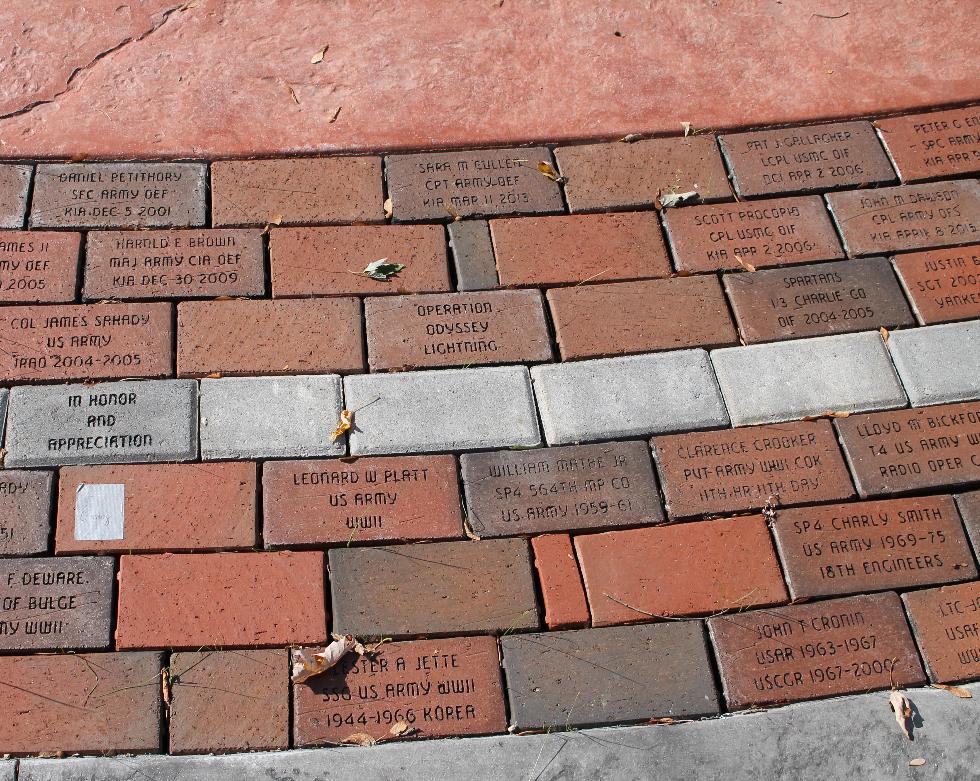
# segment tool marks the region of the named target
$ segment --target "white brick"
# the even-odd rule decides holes
[[[892,332],[887,347],[913,407],[980,399],[980,321],[973,320],[964,322],[931,326]]]

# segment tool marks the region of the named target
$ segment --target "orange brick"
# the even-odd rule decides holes
[[[567,629],[587,626],[589,622],[589,610],[570,535],[566,534],[549,534],[533,537],[532,542],[536,570],[538,576],[545,608],[545,623],[549,629]]]

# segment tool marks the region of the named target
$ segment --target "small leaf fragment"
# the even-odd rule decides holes
[[[353,412],[345,408],[341,410],[340,420],[337,426],[331,434],[331,442],[334,442],[350,430],[353,424]]]
[[[973,696],[971,692],[963,687],[939,683],[933,683],[931,687],[949,692],[958,698],[969,699]]]
[[[884,342],[887,343],[889,336],[889,331],[884,327],[880,327],[879,332]]]
[[[294,683],[301,683],[332,668],[350,651],[355,649],[357,642],[353,636],[349,635],[336,639],[321,651],[312,653],[309,649],[299,648],[291,649],[291,678]]]
[[[445,205],[446,210],[450,215],[453,219],[453,221],[457,221],[461,220],[461,216],[458,211],[450,202]]]
[[[286,85],[289,93],[291,97],[295,104],[299,105],[300,103],[299,99],[294,89],[291,85],[287,84]]]
[[[383,202],[384,215],[386,219],[391,219],[393,214],[393,203],[390,197]]]
[[[626,135],[620,139],[621,142],[630,143],[640,140],[644,137],[639,133],[631,133]]]
[[[388,281],[391,277],[396,275],[406,267],[404,264],[396,263],[388,263],[388,258],[383,258],[368,264],[361,273],[370,278],[381,281]]]
[[[321,49],[317,51],[311,59],[311,64],[317,64],[321,62],[324,58],[325,54],[329,48],[329,44],[325,44]]]
[[[393,724],[389,731],[390,734],[395,737],[405,736],[414,732],[415,730],[405,720],[400,720]]]
[[[909,761],[908,765],[911,767],[920,767],[926,764],[926,759],[919,757],[921,758],[916,758]]]
[[[909,741],[913,740],[911,729],[911,720],[913,713],[911,703],[899,689],[893,689],[889,698],[889,704],[894,713],[896,721]]]
[[[536,166],[538,171],[547,178],[559,184],[567,182],[567,178],[560,175],[558,173],[551,164],[545,161],[539,161]]]
[[[682,127],[684,132],[684,136],[689,136],[692,131],[692,122],[683,121],[680,123]]]
[[[340,742],[347,745],[372,746],[377,743],[376,739],[365,733],[355,733],[342,739]]]
[[[684,204],[696,202],[700,200],[700,194],[696,191],[690,191],[681,193],[668,193],[659,198],[659,204],[661,209],[669,208],[673,208]]]
[[[328,124],[332,124],[337,120],[342,109],[342,106],[338,106],[334,111],[328,120]]]
[[[754,272],[757,270],[755,266],[747,261],[743,261],[740,256],[736,254],[735,259],[740,267],[749,272]]]

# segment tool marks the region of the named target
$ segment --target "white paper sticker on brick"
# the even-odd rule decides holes
[[[124,538],[124,518],[125,484],[89,484],[83,483],[78,486],[76,493],[75,526],[75,540],[120,540]]]

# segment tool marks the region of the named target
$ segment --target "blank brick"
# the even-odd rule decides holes
[[[976,680],[980,675],[980,580],[958,585],[906,593],[902,596],[931,681],[950,682]]]
[[[980,398],[980,320],[930,326],[894,332],[888,340],[888,350],[913,407],[970,400]]]
[[[978,561],[980,561],[980,489],[956,495],[956,501],[968,535],[971,539]]]
[[[535,564],[545,609],[545,623],[548,629],[565,629],[587,626],[590,618],[585,594],[570,536],[566,534],[548,534],[531,538]]]
[[[980,244],[967,247],[935,250],[917,253],[907,253],[895,256],[892,261],[920,323],[927,324],[980,317]]]
[[[4,269],[0,276],[0,303],[49,303],[72,302],[76,299],[81,233],[48,231],[12,231],[0,234],[0,268]]]
[[[23,227],[26,210],[27,198],[32,171],[32,167],[28,165],[0,165],[0,228],[10,228],[17,229]]]
[[[904,182],[911,182],[980,171],[980,135],[976,132],[980,124],[980,106],[966,107],[876,120],[874,124],[881,132],[881,136]]]

